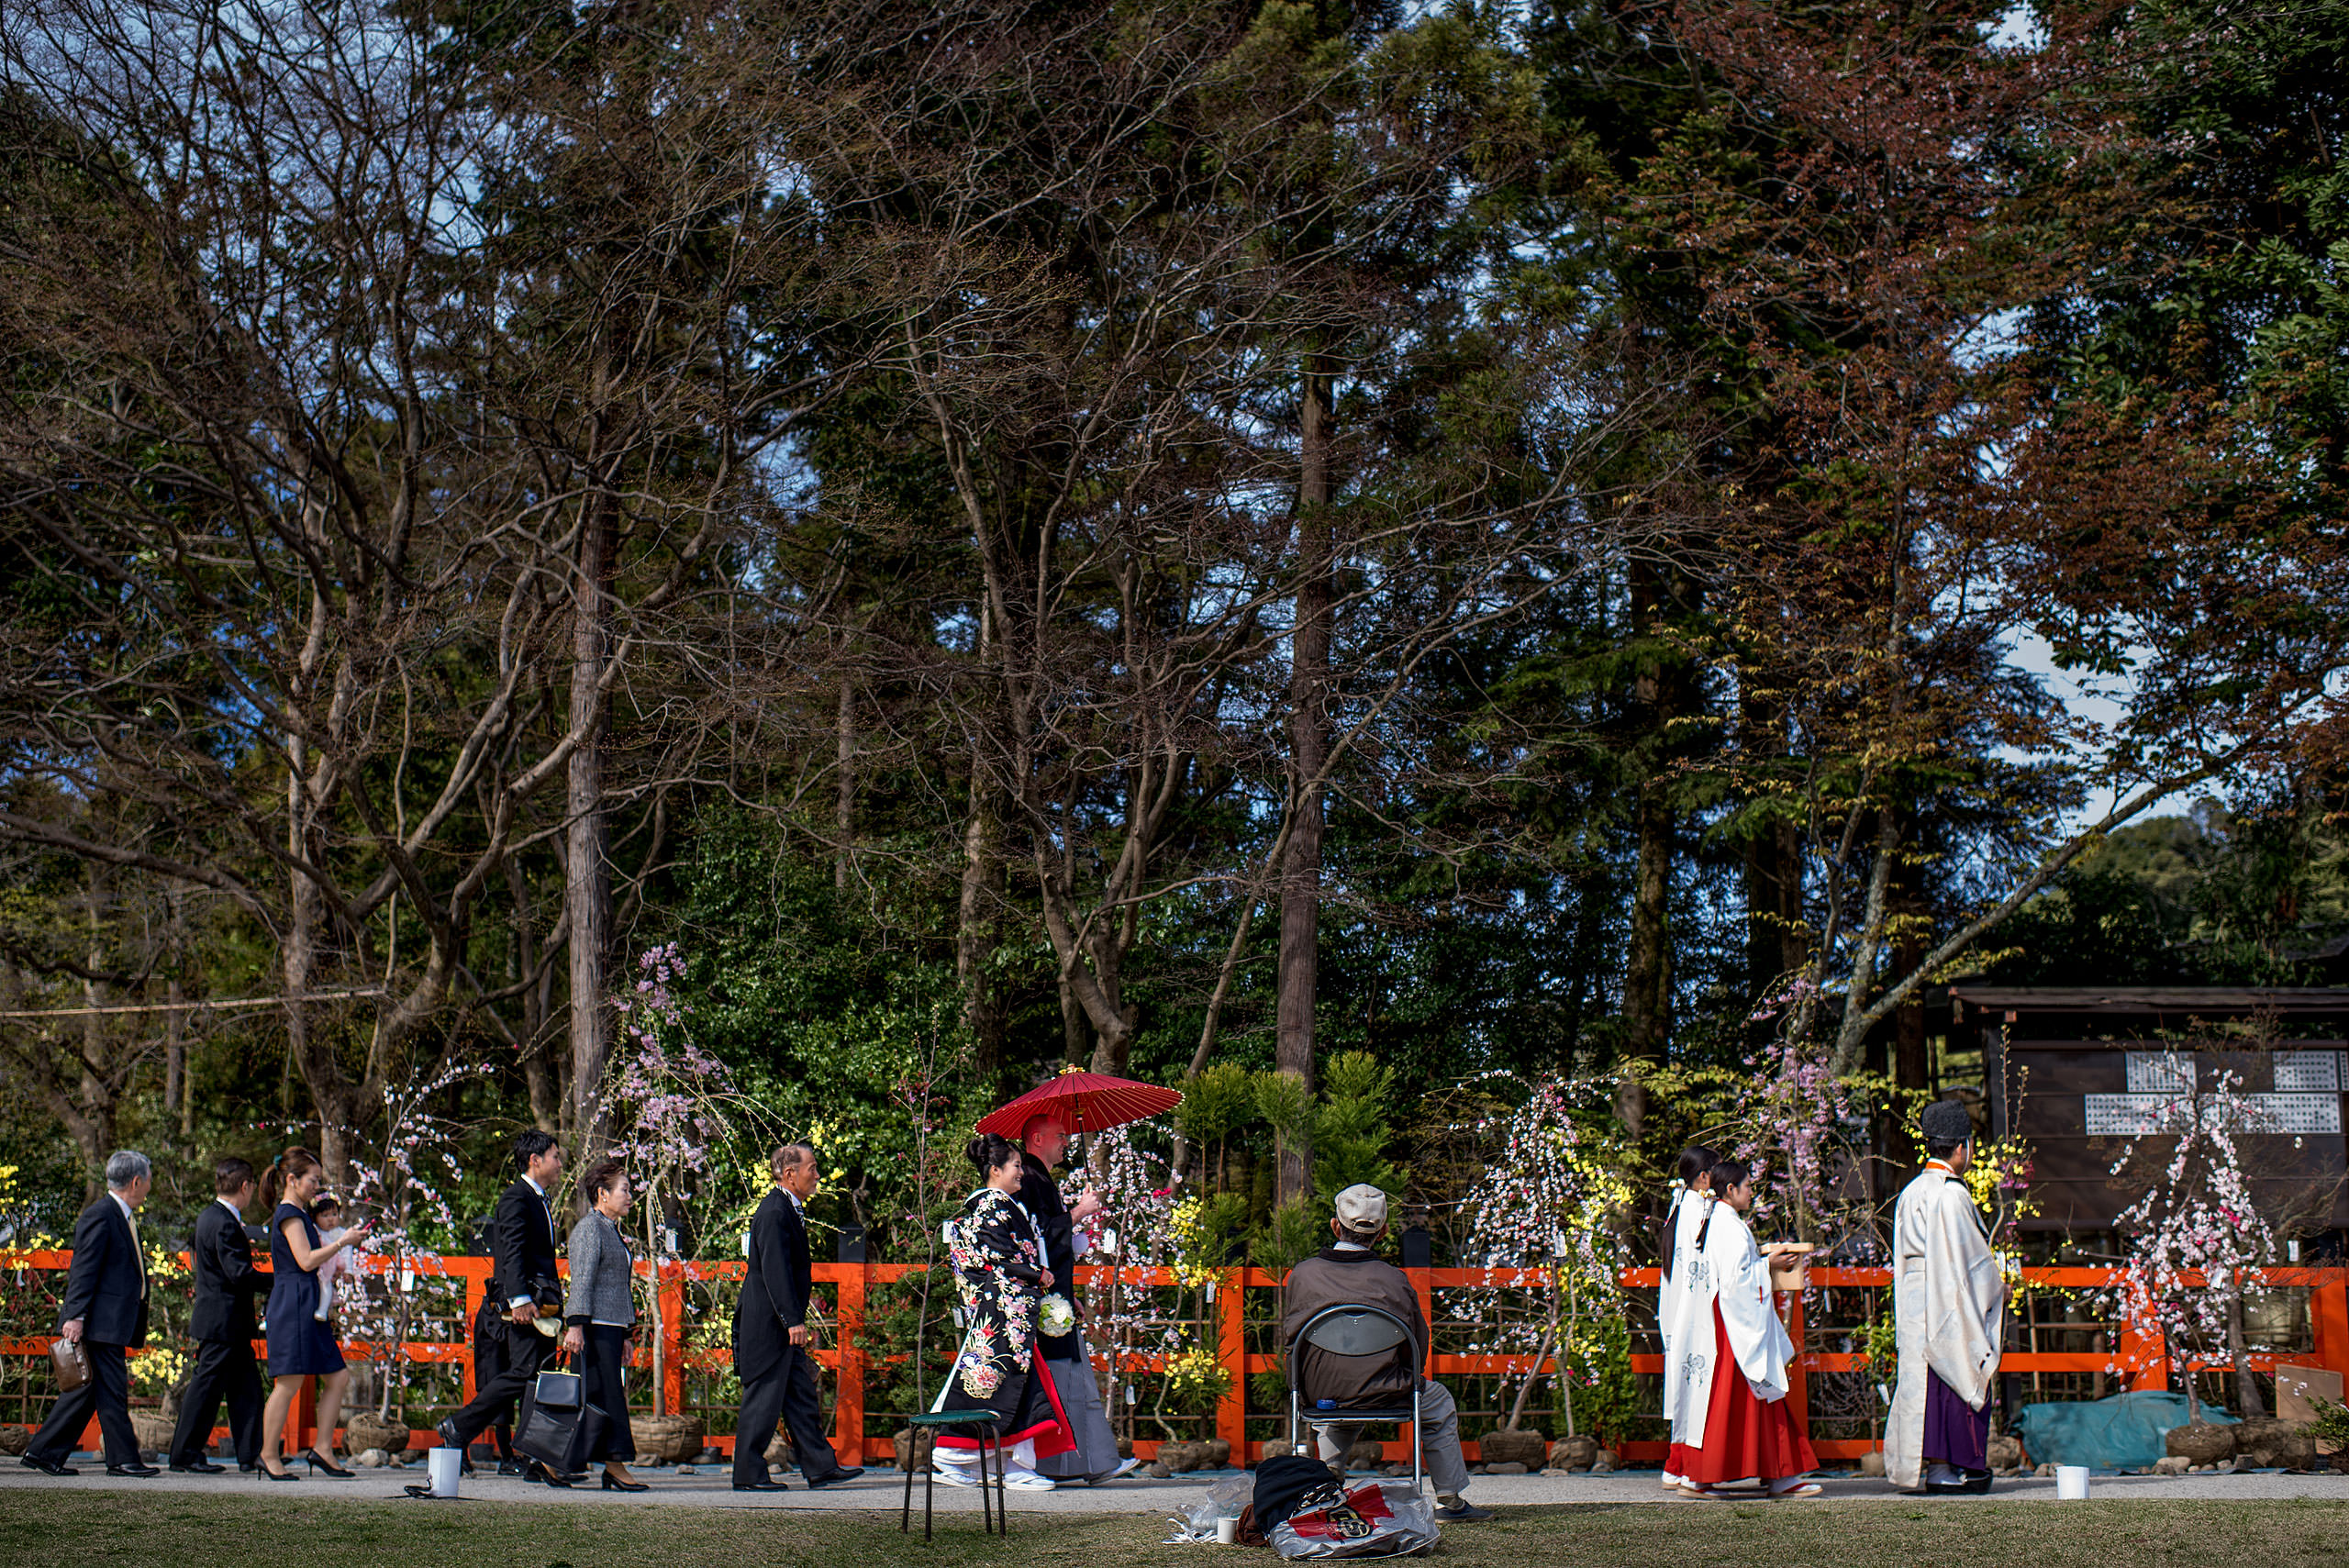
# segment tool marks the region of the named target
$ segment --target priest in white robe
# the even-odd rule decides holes
[[[1961,1178],[1971,1160],[1974,1131],[1967,1107],[1952,1100],[1927,1106],[1920,1122],[1930,1159],[1898,1198],[1895,1220],[1895,1297],[1898,1379],[1885,1436],[1886,1477],[1896,1487],[1936,1493],[1987,1493],[1990,1478],[1987,1457],[1989,1405],[2000,1358],[2006,1289],[1979,1211]]]

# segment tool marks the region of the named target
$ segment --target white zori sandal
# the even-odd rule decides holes
[[[1770,1499],[1818,1497],[1823,1494],[1823,1488],[1819,1483],[1798,1477],[1791,1477],[1772,1483],[1768,1490]]]
[[[1686,1498],[1711,1501],[1730,1501],[1727,1495],[1707,1485],[1684,1480],[1676,1489],[1679,1496]]]

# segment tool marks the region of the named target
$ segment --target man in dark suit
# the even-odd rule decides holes
[[[249,1473],[259,1467],[264,1394],[251,1342],[258,1334],[253,1298],[268,1281],[254,1269],[242,1215],[254,1197],[255,1181],[250,1164],[232,1156],[216,1164],[216,1201],[206,1205],[195,1225],[191,1251],[195,1284],[189,1331],[198,1349],[168,1459],[173,1472],[218,1473],[227,1468],[206,1460],[205,1452],[218,1408],[225,1399],[239,1468]]]
[[[59,1396],[47,1420],[30,1440],[20,1463],[53,1475],[71,1476],[77,1472],[66,1464],[95,1409],[102,1429],[106,1473],[144,1478],[161,1473],[142,1462],[129,1418],[126,1350],[143,1345],[148,1326],[147,1275],[135,1216],[151,1186],[151,1168],[147,1157],[131,1150],[112,1153],[105,1169],[108,1192],[81,1213],[75,1228],[68,1284],[60,1313],[60,1335],[81,1345],[90,1375],[79,1388]]]
[[[777,1148],[769,1162],[776,1187],[763,1200],[751,1227],[746,1274],[734,1321],[734,1351],[742,1390],[733,1459],[732,1485],[741,1491],[785,1490],[784,1484],[770,1477],[764,1455],[780,1418],[785,1427],[803,1477],[812,1489],[861,1477],[862,1467],[843,1467],[825,1437],[806,1319],[813,1274],[802,1206],[816,1189],[819,1176],[816,1152],[806,1143]]]
[[[516,1136],[513,1151],[523,1173],[501,1196],[492,1221],[493,1296],[506,1311],[498,1327],[504,1341],[502,1369],[485,1384],[477,1383],[475,1397],[438,1425],[441,1443],[462,1451],[529,1386],[554,1340],[533,1327],[542,1314],[559,1325],[562,1301],[551,1196],[560,1182],[564,1156],[552,1136],[533,1128]],[[569,1484],[534,1465],[529,1479]]]

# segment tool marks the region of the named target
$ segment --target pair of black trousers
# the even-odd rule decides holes
[[[217,1411],[225,1400],[235,1455],[239,1464],[249,1467],[259,1464],[265,1395],[250,1340],[202,1340],[197,1345],[195,1367],[182,1400],[182,1410],[174,1433],[169,1462],[184,1466],[203,1461]]]
[[[476,1437],[495,1422],[511,1419],[511,1412],[538,1373],[555,1341],[527,1324],[515,1324],[509,1318],[497,1324],[504,1363],[494,1377],[477,1384],[476,1396],[449,1418],[459,1447],[469,1447]]]
[[[600,1420],[590,1415],[583,1420],[586,1444],[580,1456],[583,1462],[635,1460],[637,1453],[629,1420],[626,1379],[629,1351],[628,1328],[590,1323],[584,1327],[584,1351],[580,1362],[585,1404],[605,1414]]]
[[[778,1365],[761,1378],[745,1381],[736,1432],[732,1475],[736,1484],[768,1480],[768,1469],[764,1456],[780,1419],[789,1436],[801,1474],[809,1480],[825,1476],[842,1466],[822,1430],[822,1416],[813,1362],[804,1347],[788,1347]]]
[[[507,1365],[501,1319],[492,1300],[484,1300],[474,1319],[473,1357],[476,1389],[484,1388],[500,1373]],[[514,1409],[510,1405],[496,1412],[491,1428],[500,1459],[511,1461]]]
[[[102,1430],[105,1462],[110,1466],[139,1464],[140,1458],[128,1407],[128,1388],[125,1346],[95,1341],[85,1337],[79,1343],[90,1374],[79,1388],[60,1396],[47,1419],[28,1441],[26,1456],[63,1463],[75,1450],[94,1410]]]

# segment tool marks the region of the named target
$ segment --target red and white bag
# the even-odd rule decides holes
[[[1440,1537],[1431,1502],[1408,1485],[1370,1483],[1348,1491],[1342,1501],[1295,1514],[1274,1527],[1267,1539],[1281,1558],[1353,1558],[1422,1554],[1431,1551]]]

